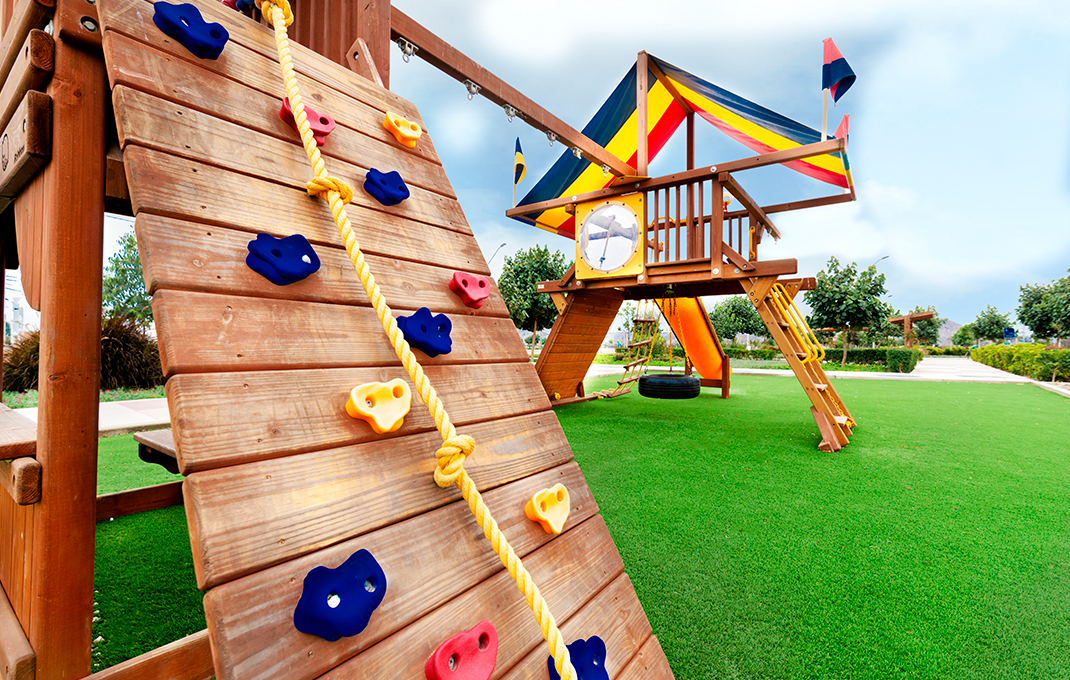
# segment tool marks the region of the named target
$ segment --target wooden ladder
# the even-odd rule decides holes
[[[811,411],[823,438],[818,448],[823,451],[837,451],[848,443],[855,421],[827,377],[821,365],[824,353],[802,315],[794,304],[794,296],[800,291],[798,282],[777,283],[777,276],[755,278],[742,281],[744,289],[799,381],[812,404]]]

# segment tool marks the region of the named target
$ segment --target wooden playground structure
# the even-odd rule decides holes
[[[198,2],[199,13],[230,33],[219,59],[199,59],[156,27],[148,0],[3,0],[0,4],[3,121],[0,250],[7,268],[20,267],[27,302],[42,313],[38,423],[0,411],[0,676],[5,680],[208,678],[422,677],[425,660],[448,638],[489,620],[497,627],[497,678],[544,677],[551,635],[490,549],[457,488],[440,488],[433,479],[466,455],[448,450],[440,419],[415,406],[398,429],[381,435],[345,412],[353,385],[414,375],[390,341],[339,237],[326,202],[308,195],[308,147],[277,114],[284,89],[273,28],[216,2]],[[463,303],[447,284],[452,273],[490,274],[428,134],[409,149],[383,127],[390,111],[423,126],[416,108],[387,89],[392,39],[564,143],[590,162],[647,190],[670,192],[704,182],[726,187],[748,208],[741,213],[678,212],[651,237],[690,243],[708,225],[751,219],[750,247],[706,236],[713,253],[649,261],[644,286],[696,295],[744,288],[796,366],[808,356],[775,314],[803,284],[774,287],[777,275],[794,273],[794,261],[760,262],[753,253],[770,213],[802,206],[754,206],[730,176],[738,169],[843,149],[842,140],[665,178],[635,180],[646,168],[629,165],[545,111],[384,1],[309,0],[296,5],[289,45],[304,99],[338,123],[322,148],[327,166],[355,189],[348,210],[364,259],[400,316],[427,305],[453,322],[453,352],[419,359],[457,427],[480,442],[466,469],[548,603],[565,642],[599,635],[609,649],[603,665],[612,679],[673,677],[562,430],[496,289],[478,310]],[[151,292],[173,429],[145,439],[185,475],[185,481],[97,497],[96,488],[103,217],[105,210],[133,215],[147,289]],[[101,520],[184,503],[198,585],[203,591],[208,629],[90,676],[95,524]],[[333,642],[295,630],[294,612],[311,569],[342,564],[356,550],[368,550],[382,567],[390,589],[362,633]],[[315,247],[322,268],[304,281],[277,287],[246,267],[247,242],[264,232],[280,237],[300,233]],[[555,286],[567,295],[564,319],[588,303],[610,307],[639,294],[631,282],[567,280]],[[525,503],[557,483],[567,487],[572,509],[559,536],[525,517]],[[375,201],[358,187],[372,168],[400,171],[412,196],[392,208]],[[812,359],[805,367],[822,413],[845,412]],[[846,444],[847,423],[835,415],[829,441]],[[343,203],[336,183],[323,190],[332,203]]]

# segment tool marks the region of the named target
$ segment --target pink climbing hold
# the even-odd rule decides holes
[[[332,117],[325,114],[319,114],[305,104],[304,109],[307,120],[312,130],[314,139],[318,146],[323,146],[326,138],[334,129],[336,125]],[[300,136],[300,131],[294,117],[288,97],[282,97],[282,106],[279,113],[281,119],[292,127]]]
[[[488,680],[495,669],[498,647],[498,640],[495,628],[489,621],[482,621],[470,630],[456,635],[443,642],[426,662],[425,673],[427,680]]]
[[[461,298],[464,304],[471,308],[479,309],[490,293],[491,287],[488,279],[482,276],[470,274],[457,271],[449,282],[450,289]]]

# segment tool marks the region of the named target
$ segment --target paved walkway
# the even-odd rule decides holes
[[[928,357],[917,365],[911,374],[841,371],[834,370],[835,362],[825,362],[827,376],[838,379],[1004,383],[1036,383],[1039,387],[1070,398],[1070,390],[1009,373],[960,357]],[[100,403],[99,428],[102,437],[170,427],[169,413],[166,398]],[[793,377],[793,371],[786,369],[753,369],[739,368],[732,371],[737,375],[773,375]],[[586,378],[623,373],[623,367],[615,365],[593,364],[587,373]],[[37,407],[14,410],[33,421],[37,422]],[[653,370],[669,370],[664,367],[653,367]]]

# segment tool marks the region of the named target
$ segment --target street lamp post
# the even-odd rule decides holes
[[[502,248],[507,245],[506,243],[502,243],[494,252],[491,257],[487,262],[488,267],[493,260],[494,258],[501,249]]]

